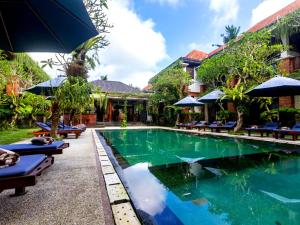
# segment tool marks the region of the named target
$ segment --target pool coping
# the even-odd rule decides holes
[[[106,199],[108,200],[103,208],[107,208],[108,205],[111,208],[106,212],[113,215],[114,221],[116,225],[141,225],[130,198],[124,185],[115,169],[111,160],[108,156],[106,149],[101,142],[97,134],[96,129],[93,129],[92,132],[94,143],[96,147],[97,159],[100,163],[99,167],[100,177],[100,181],[102,180],[106,190],[107,194]]]

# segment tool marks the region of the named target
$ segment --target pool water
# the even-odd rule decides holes
[[[149,130],[113,130],[101,131],[103,135],[114,150],[123,168],[123,176],[129,188],[130,195],[139,214],[143,220],[157,224],[218,225],[237,224],[246,225],[296,225],[300,224],[300,158],[295,154],[288,155],[277,152],[281,150],[297,150],[298,147],[230,138],[221,138],[209,136],[197,136],[184,133],[157,129]],[[241,157],[245,155],[256,157]]]

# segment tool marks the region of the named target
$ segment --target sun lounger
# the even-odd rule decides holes
[[[190,129],[198,123],[198,121],[193,121],[189,123],[184,123],[186,124],[182,123],[177,124],[175,125],[179,128],[183,128]]]
[[[49,136],[51,132],[51,127],[48,125],[44,123],[40,122],[36,122],[36,125],[42,129],[39,131],[33,132],[33,133],[36,137],[39,136]],[[69,135],[67,134],[75,134],[75,137],[78,138],[82,132],[82,130],[78,129],[71,128],[69,129],[62,129],[58,128],[57,133],[59,135],[66,137]]]
[[[277,140],[279,137],[284,138],[285,135],[290,135],[292,136],[292,140],[296,141],[299,134],[300,136],[300,123],[296,123],[291,129],[287,128],[287,129],[280,128],[282,129],[275,129],[273,130],[275,135],[274,135]]]
[[[220,132],[222,130],[227,130],[229,133],[229,130],[233,130],[237,124],[237,122],[235,121],[230,121],[226,122],[224,125],[220,125],[220,123],[215,123],[210,125],[209,127],[213,133],[214,129],[216,132]]]
[[[207,129],[209,125],[208,124],[206,121],[201,121],[199,122],[195,125],[192,127],[198,129],[199,130],[203,129],[205,132],[206,127]]]
[[[28,186],[34,186],[37,181],[36,177],[43,173],[41,172],[53,164],[53,157],[47,157],[46,155],[38,154],[40,155],[35,155],[21,156],[19,161],[16,165],[0,169],[0,194],[4,190],[11,189],[15,189],[15,193],[14,196],[22,195],[26,193],[25,188]]]
[[[267,136],[273,132],[273,130],[278,129],[279,125],[277,122],[270,122],[266,123],[263,127],[259,127],[253,126],[249,128],[246,128],[246,129],[248,132],[248,136],[251,136],[251,132],[259,132],[261,135],[262,138],[264,133],[266,133]]]
[[[67,125],[61,122],[58,123],[58,128],[61,129],[80,129],[83,133],[86,129],[88,127],[84,124],[80,124],[73,126]],[[52,123],[50,122],[49,122],[46,123],[50,128]]]
[[[69,143],[65,143],[64,141],[54,141],[53,143],[49,144],[42,145],[24,144],[16,144],[0,145],[0,149],[1,148],[8,150],[13,151],[19,154],[20,155],[26,155],[43,154],[49,156],[56,154],[62,154],[64,149],[68,147],[69,147]]]

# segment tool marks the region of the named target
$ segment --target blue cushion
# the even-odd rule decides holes
[[[51,131],[51,126],[50,128],[47,124],[40,122],[36,122],[36,125],[47,131]]]
[[[42,150],[46,150],[57,149],[64,144],[64,141],[56,141],[49,145],[48,144],[42,145],[23,144],[14,144],[4,145],[0,145],[0,148],[7,149],[5,150],[10,150],[15,152],[22,151]]]
[[[2,168],[0,170],[0,178],[8,177],[23,176],[28,174],[36,168],[46,157],[45,155],[40,154],[36,155],[20,156],[20,161],[15,165],[10,167]]]

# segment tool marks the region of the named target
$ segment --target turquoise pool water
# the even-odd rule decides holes
[[[218,138],[206,136],[196,136],[183,133],[160,130],[114,130],[102,132],[117,154],[121,164],[126,164],[122,172],[128,186],[136,208],[143,220],[152,222],[153,224],[220,225],[300,225],[300,158],[295,154],[289,155],[273,153],[279,150],[294,150],[298,148],[284,145],[227,138]],[[270,154],[258,155],[250,158],[232,156],[238,156],[272,152]],[[201,161],[195,162],[198,158]]]

